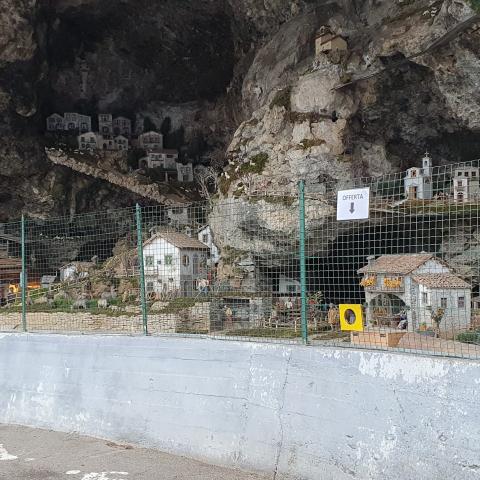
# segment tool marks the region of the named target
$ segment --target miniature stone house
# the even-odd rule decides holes
[[[199,280],[207,278],[207,264],[209,247],[203,243],[182,233],[165,232],[156,234],[143,244],[143,256],[146,286],[147,293],[158,294],[175,292],[180,296],[191,296],[197,291]]]
[[[114,138],[114,145],[116,150],[120,151],[124,151],[128,150],[129,146],[129,141],[127,137],[120,135],[119,135]]]
[[[113,122],[112,115],[110,114],[99,114],[98,117],[99,133],[103,136],[113,136]]]
[[[190,209],[188,205],[180,205],[176,206],[172,206],[167,209],[167,217],[169,225],[178,228],[178,227],[189,226],[191,223],[191,218]]]
[[[125,117],[116,117],[113,121],[113,131],[114,135],[118,136],[120,135],[128,138],[131,136],[132,132],[132,127],[131,120]]]
[[[479,167],[466,166],[464,167],[455,169],[453,179],[453,188],[454,200],[459,203],[477,200],[480,196],[480,190]]]
[[[64,117],[58,114],[55,113],[46,118],[47,127],[47,131],[52,132],[57,131],[61,131],[65,130],[65,124]]]
[[[413,167],[407,170],[405,179],[404,180],[404,184],[405,198],[410,200],[425,199],[432,199],[433,195],[432,174],[431,157],[426,153],[422,160],[422,168]]]
[[[83,133],[91,131],[91,117],[86,115],[82,115],[77,113],[64,113],[64,126],[65,130],[75,132],[73,131],[77,131]]]
[[[149,131],[139,135],[138,140],[139,147],[149,152],[154,152],[163,149],[163,135],[159,133],[153,131]]]
[[[178,159],[178,152],[175,150],[163,149],[153,151],[148,151],[147,156],[140,159],[139,164],[140,168],[148,169],[155,168],[161,168],[176,171],[176,163]]]
[[[329,26],[322,26],[317,33],[315,44],[316,55],[318,56],[322,53],[328,53],[334,51],[345,51],[348,49],[348,45],[345,39],[341,36],[333,33]]]
[[[186,164],[186,165],[178,162],[176,163],[177,173],[177,178],[179,182],[193,182],[193,167],[191,163]]]
[[[93,132],[88,132],[82,134],[78,136],[78,142],[79,150],[85,151],[86,150],[92,151],[97,149],[98,147],[98,134],[97,134]]]
[[[366,315],[369,324],[382,324],[392,326],[394,319],[399,317],[400,312],[405,311],[408,321],[408,330],[414,331],[423,325],[427,327],[433,327],[432,315],[440,308],[445,310],[440,328],[449,333],[469,328],[471,320],[471,286],[461,278],[453,274],[449,266],[432,254],[421,253],[419,254],[383,255],[376,259],[371,258],[368,264],[357,272],[363,275],[360,285],[365,289]]]

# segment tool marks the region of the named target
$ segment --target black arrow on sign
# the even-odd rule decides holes
[[[352,202],[350,207],[350,211],[349,209],[350,213],[352,213],[353,214],[355,210],[355,206],[354,202]]]

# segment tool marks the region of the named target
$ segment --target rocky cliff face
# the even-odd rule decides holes
[[[337,0],[210,0],[153,2],[145,0],[0,0],[0,221],[13,218],[23,211],[38,217],[129,204],[134,200],[119,187],[52,164],[44,154],[43,129],[45,116],[54,111],[76,110],[94,114],[100,110],[148,118],[159,128],[168,128],[174,147],[184,142],[191,157],[226,157],[230,163],[222,183],[222,195],[239,197],[241,203],[250,191],[270,191],[289,196],[294,191],[297,179],[305,174],[312,188],[358,175],[377,175],[416,164],[423,149],[429,148],[437,164],[479,157],[479,34],[471,29],[442,47],[373,78],[336,91],[332,88],[364,73],[379,70],[398,60],[414,54],[473,13],[465,1]],[[314,38],[317,28],[326,23],[349,40],[349,52],[341,56],[324,56],[314,64]],[[243,168],[247,182],[231,171],[251,162],[256,166]]]

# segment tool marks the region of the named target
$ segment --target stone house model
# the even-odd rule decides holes
[[[465,166],[460,168],[455,169],[453,179],[453,194],[455,202],[465,202],[477,200],[480,196],[479,167]]]
[[[129,147],[129,139],[120,135],[116,137],[111,137],[92,132],[88,132],[78,136],[78,140],[79,150],[84,151],[104,150],[109,151],[127,151]]]
[[[422,160],[422,168],[414,167],[407,170],[404,180],[404,184],[405,198],[409,200],[428,200],[433,198],[432,171],[431,157],[426,153]]]
[[[415,254],[383,255],[376,259],[370,258],[369,263],[357,272],[363,276],[360,285],[365,289],[366,315],[369,324],[382,323],[382,319],[388,322],[398,316],[401,311],[405,311],[408,321],[408,331],[414,331],[423,325],[427,327],[433,327],[432,315],[440,308],[445,311],[439,328],[451,334],[457,331],[469,328],[471,320],[471,286],[462,279],[454,274],[446,263],[429,253]]]
[[[153,131],[149,131],[139,135],[138,140],[138,144],[139,148],[146,150],[148,154],[148,152],[152,152],[163,149],[163,135],[159,133]]]
[[[328,26],[322,26],[318,31],[316,36],[315,47],[317,57],[322,53],[328,53],[334,51],[345,51],[348,49],[348,45],[345,39],[341,35],[334,34]]]
[[[47,131],[51,132],[58,131],[63,131],[78,132],[82,133],[91,131],[92,128],[91,123],[91,117],[89,116],[76,113],[65,113],[63,117],[56,113],[49,116],[46,121],[47,127]]]
[[[198,289],[199,280],[207,279],[207,262],[209,255],[209,247],[198,240],[182,233],[165,232],[156,234],[143,244],[143,253],[146,287],[147,293],[161,294],[166,293],[174,293],[180,296],[192,296]]]
[[[113,136],[114,132],[113,131],[113,118],[111,114],[99,114],[98,117],[98,124],[100,136],[101,135],[105,137],[108,136]]]
[[[131,120],[125,117],[116,117],[113,121],[113,131],[114,135],[118,136],[122,136],[130,138],[132,133],[132,124]]]

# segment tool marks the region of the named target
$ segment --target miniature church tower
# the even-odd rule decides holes
[[[433,195],[432,178],[432,167],[431,158],[427,151],[422,160],[422,168],[413,167],[407,170],[405,179],[404,180],[404,184],[405,198],[409,200],[427,200],[432,199]]]

